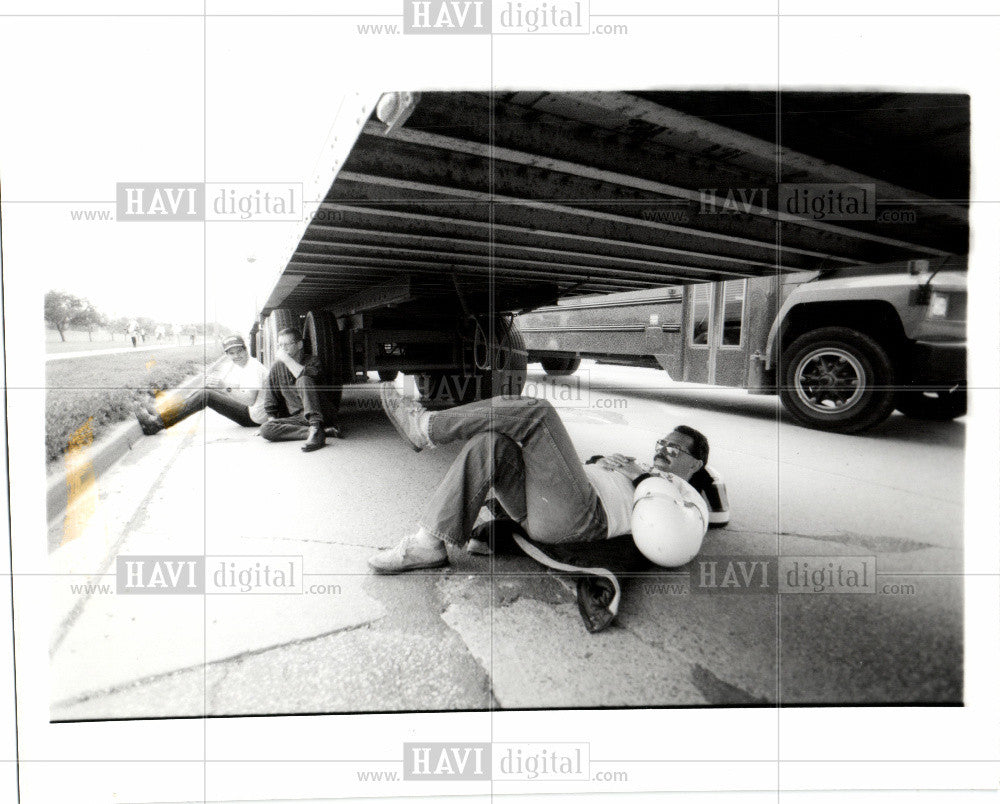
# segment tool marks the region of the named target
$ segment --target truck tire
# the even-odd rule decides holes
[[[259,322],[255,322],[250,330],[248,340],[248,349],[251,357],[260,360],[259,326]]]
[[[319,357],[322,364],[322,372],[319,383],[324,419],[336,416],[339,411],[344,383],[349,381],[341,334],[335,316],[325,311],[311,311],[306,314],[303,326],[303,337],[306,351]]]
[[[579,367],[581,362],[581,358],[577,356],[571,356],[557,357],[553,356],[544,358],[540,361],[543,369],[547,375],[556,377],[571,376]]]
[[[277,349],[277,338],[280,331],[288,327],[299,327],[300,323],[298,315],[287,309],[275,309],[268,317],[265,323],[263,343],[263,354],[265,366],[269,367],[274,361]]]
[[[489,387],[489,397],[504,395],[520,396],[525,384],[527,367],[528,352],[522,335],[511,319],[500,316],[495,319],[495,332],[498,344],[494,352],[492,370],[488,372],[489,382],[484,384]]]
[[[468,357],[455,371],[436,371],[423,373],[417,376],[417,387],[425,403],[433,407],[444,407],[465,404],[482,399],[505,395],[519,396],[525,385],[528,354],[521,334],[508,318],[499,315],[494,321],[495,344],[486,343],[488,329],[479,321],[476,333],[465,337],[464,351]]]
[[[782,354],[779,394],[783,404],[793,420],[808,427],[842,433],[858,433],[871,429],[886,419],[894,409],[893,369],[886,351],[868,335],[847,327],[822,327],[799,336]]]
[[[903,390],[897,391],[895,402],[896,409],[908,417],[922,420],[937,421],[948,421],[965,415],[967,411],[967,388],[960,387],[955,389],[930,392],[914,390]]]

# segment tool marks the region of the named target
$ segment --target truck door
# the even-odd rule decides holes
[[[720,282],[691,285],[686,288],[686,310],[684,380],[690,382],[742,387],[745,383],[749,340],[746,336],[747,279],[736,279]]]

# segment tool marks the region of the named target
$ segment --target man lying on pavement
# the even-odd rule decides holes
[[[660,566],[679,566],[694,558],[709,523],[708,508],[701,494],[687,483],[703,470],[708,457],[708,440],[696,430],[682,425],[657,442],[653,467],[643,467],[632,458],[616,455],[581,464],[565,426],[550,402],[527,397],[499,397],[432,413],[417,402],[403,397],[390,382],[380,386],[381,405],[397,430],[417,451],[458,440],[468,440],[425,508],[416,531],[402,539],[399,544],[368,559],[375,572],[390,574],[447,565],[446,543],[467,547],[488,494],[531,540],[517,542],[534,558],[555,567],[530,551],[530,544],[553,545],[598,542],[632,534],[640,551]],[[610,615],[590,631],[604,627],[616,613],[619,591],[612,577],[615,595]]]

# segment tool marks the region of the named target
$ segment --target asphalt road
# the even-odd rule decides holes
[[[772,572],[810,565],[868,572],[866,593],[832,583],[822,590],[696,591],[701,565],[628,580],[617,624],[596,636],[584,631],[571,584],[521,556],[486,558],[454,552],[448,569],[398,577],[372,576],[364,562],[377,548],[390,546],[413,526],[422,505],[460,447],[451,445],[417,454],[402,442],[369,398],[353,402],[342,416],[346,438],[307,456],[294,443],[271,444],[213,414],[147,440],[100,479],[100,504],[88,534],[52,554],[54,572],[108,572],[102,581],[112,585],[116,555],[179,555],[301,557],[304,594],[136,595],[73,591],[66,575],[53,580],[52,716],[57,719],[227,714],[621,706],[734,705],[962,701],[962,521],[964,422],[917,424],[898,415],[868,438],[825,434],[781,422],[778,401],[731,390],[674,385],[659,371],[585,365],[577,376],[553,388],[538,371],[530,371],[528,393],[549,395],[562,413],[581,457],[618,451],[649,461],[653,442],[680,422],[704,431],[712,444],[710,462],[726,479],[733,516],[728,528],[709,531],[697,562],[716,560],[719,568],[773,559]]]

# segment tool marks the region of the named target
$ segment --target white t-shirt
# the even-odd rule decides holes
[[[606,469],[595,463],[582,466],[603,505],[608,518],[608,538],[627,534],[631,532],[631,519],[634,484],[623,473]]]
[[[264,406],[265,395],[263,390],[268,374],[267,369],[255,358],[249,357],[246,365],[241,367],[230,360],[228,369],[223,367],[220,379],[223,387],[248,392],[258,391],[255,402],[247,408],[251,419],[258,424],[263,423],[267,418]]]

